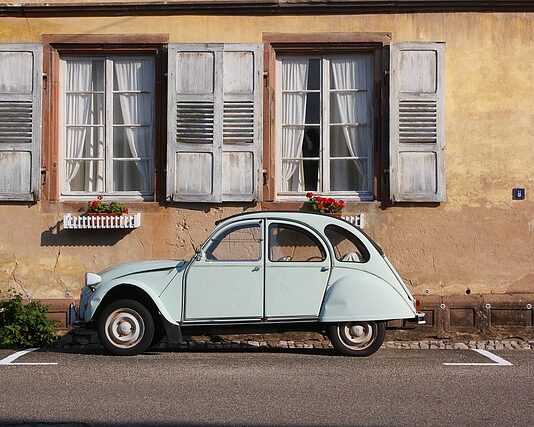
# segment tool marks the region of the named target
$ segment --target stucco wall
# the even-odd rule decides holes
[[[349,205],[350,212],[365,212],[367,232],[375,238],[416,293],[435,295],[463,295],[467,288],[473,293],[532,293],[534,289],[531,255],[534,251],[534,205],[530,193],[534,188],[531,170],[534,160],[534,151],[531,147],[534,130],[534,14],[447,13],[429,14],[338,16],[202,16],[55,18],[0,18],[0,43],[39,42],[42,34],[170,34],[170,42],[261,42],[263,32],[305,33],[310,32],[390,32],[394,41],[444,41],[446,45],[446,168],[448,201],[438,206],[405,206],[382,209],[376,204]],[[15,287],[39,298],[64,298],[66,290],[78,295],[85,270],[97,270],[119,262],[147,258],[182,258],[192,254],[194,246],[200,243],[218,218],[243,209],[239,208],[186,209],[169,207],[143,214],[141,228],[127,233],[117,231],[102,233],[56,230],[62,214],[49,207],[0,204],[0,290]],[[511,201],[511,188],[526,187],[526,201]]]

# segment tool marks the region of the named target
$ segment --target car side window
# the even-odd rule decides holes
[[[326,254],[322,244],[310,233],[304,229],[286,224],[271,224],[269,228],[269,260],[273,262],[319,262],[326,260]]]
[[[362,263],[368,261],[370,256],[369,253],[361,241],[353,234],[349,231],[341,227],[333,225],[328,225],[325,229],[325,234],[332,245],[337,260],[344,262],[358,262]]]
[[[206,259],[213,261],[257,261],[261,259],[261,229],[259,225],[249,225],[235,227],[220,234],[215,237],[205,253]]]

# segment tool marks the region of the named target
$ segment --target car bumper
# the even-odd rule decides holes
[[[422,325],[426,324],[425,317],[425,313],[419,312],[417,312],[415,317],[410,319],[406,319],[404,323],[405,324],[404,326],[409,328],[412,327],[412,328],[418,325]]]
[[[69,325],[76,327],[82,326],[86,323],[80,318],[79,313],[74,304],[70,304],[69,309]]]

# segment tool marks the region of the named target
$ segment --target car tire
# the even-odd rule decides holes
[[[103,309],[99,317],[98,322],[98,335],[101,343],[107,351],[115,355],[129,356],[139,354],[146,350],[153,340],[155,330],[154,321],[150,312],[144,305],[137,301],[129,299],[121,299],[113,302]]]
[[[344,355],[362,357],[371,355],[379,349],[383,342],[385,337],[385,322],[341,322],[343,323],[331,324],[328,329],[328,335],[333,346],[336,350]]]

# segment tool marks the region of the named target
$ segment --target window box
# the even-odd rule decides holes
[[[364,214],[362,213],[358,214],[352,213],[342,213],[340,217],[342,219],[360,228],[364,228]]]
[[[78,216],[70,214],[65,214],[63,218],[63,229],[129,229],[138,228],[141,223],[141,213],[137,213],[135,214],[111,215],[107,214],[101,215],[94,215],[90,216],[85,214]]]

